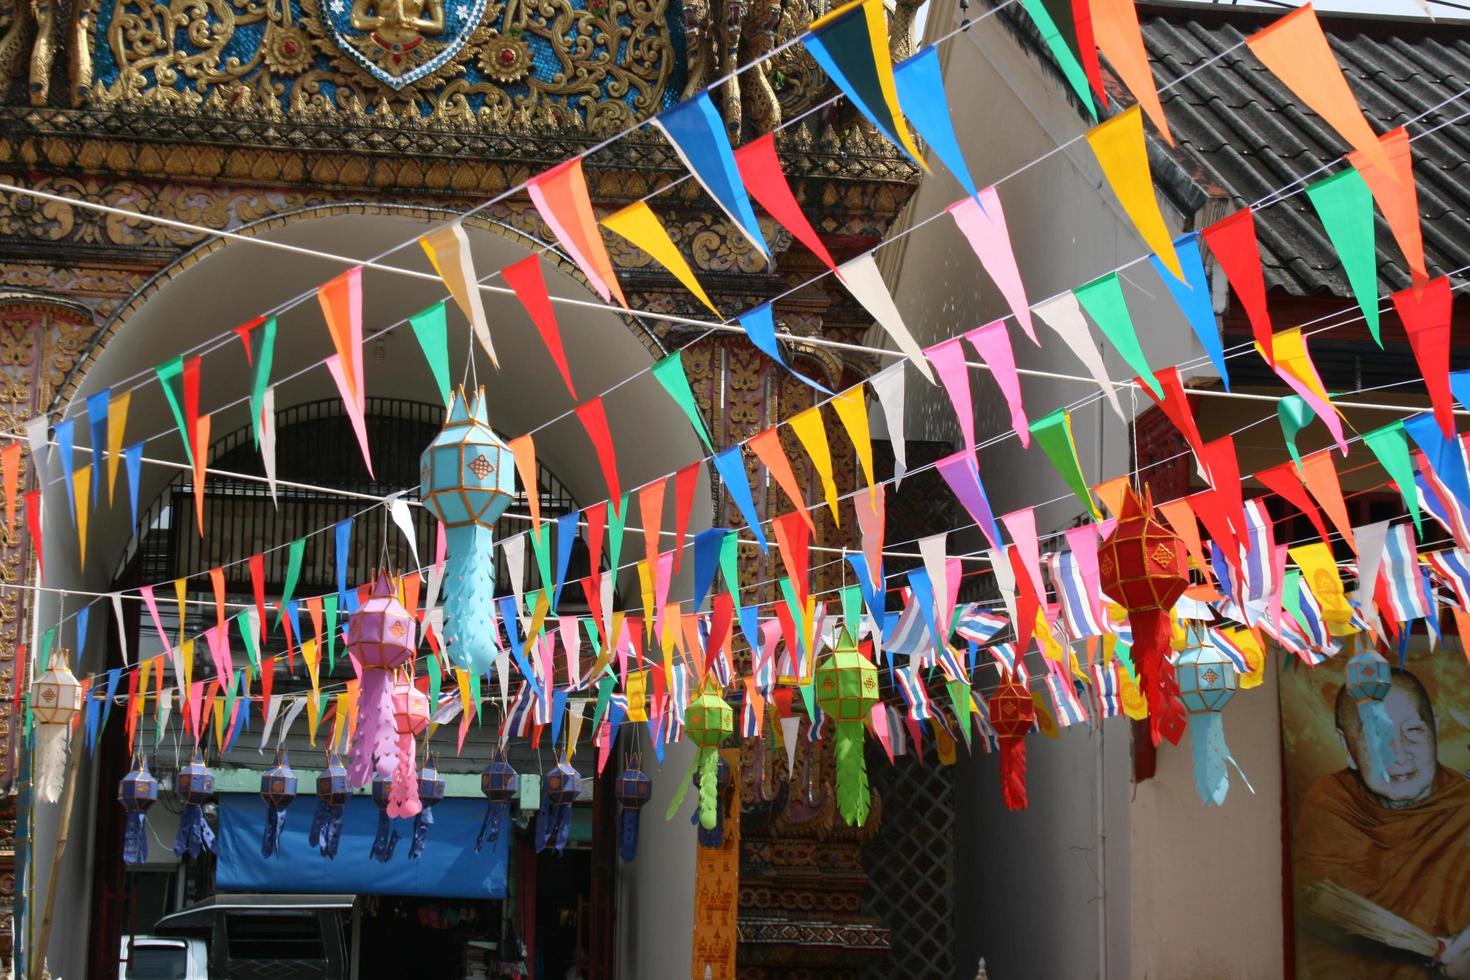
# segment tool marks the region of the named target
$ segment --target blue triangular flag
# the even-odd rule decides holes
[[[1189,233],[1175,240],[1173,244],[1184,274],[1184,281],[1177,280],[1156,255],[1149,256],[1151,262],[1188,321],[1214,365],[1226,390],[1231,390],[1220,334],[1214,313],[1212,297],[1198,247],[1198,233]]]
[[[553,695],[553,703],[551,715],[551,742],[554,749],[561,730],[562,718],[569,693],[565,690],[556,690]]]
[[[138,502],[142,455],[144,443],[140,442],[127,447],[124,451],[124,462],[129,485],[129,495],[132,523],[135,528],[138,521]]]
[[[557,549],[554,592],[552,602],[552,610],[558,606],[571,556],[573,545],[579,534],[578,526],[580,510],[574,510],[569,513],[558,517],[556,523],[556,545]]]
[[[977,191],[956,137],[948,105],[936,46],[931,44],[895,67],[895,80],[898,97],[903,113],[919,134],[955,177],[968,196],[975,198]]]
[[[713,460],[722,480],[764,555],[769,553],[769,547],[758,517],[740,449],[738,444],[716,454]]]
[[[761,653],[758,614],[758,607],[754,605],[742,605],[738,611],[738,615],[741,631],[752,652],[752,666],[758,661]]]
[[[101,701],[98,696],[101,692],[94,690],[88,694],[85,713],[85,743],[89,753],[95,753],[96,739]]]
[[[690,172],[724,211],[755,248],[768,258],[770,253],[737,167],[723,120],[706,91],[678,104],[655,118],[654,122],[664,133]]]
[[[764,303],[738,317],[738,321],[745,330],[751,343],[782,367],[803,382],[827,395],[832,395],[831,391],[811,378],[793,369],[787,362],[782,354],[775,335],[775,327],[771,303]]]
[[[1470,409],[1470,370],[1462,370],[1449,373],[1450,385],[1455,398],[1460,404],[1462,408]]]
[[[924,617],[924,622],[932,637],[937,633],[935,599],[933,585],[926,569],[918,568],[908,572],[907,580],[915,601],[917,602]],[[936,638],[935,643],[941,642]]]
[[[876,624],[884,629],[885,608],[882,595],[878,590],[870,575],[865,556],[861,553],[853,553],[846,556],[848,562],[857,578],[864,604]]]
[[[350,517],[336,523],[335,529],[336,578],[339,602],[343,607],[347,607],[347,568],[349,553],[349,549],[353,518]]]
[[[74,523],[77,515],[72,476],[74,464],[74,419],[64,419],[55,426],[56,455],[60,465],[65,489]]]
[[[545,701],[544,691],[537,682],[525,652],[524,645],[519,634],[519,623],[514,596],[504,596],[497,599],[508,642],[514,661],[531,688],[538,701]]]
[[[1424,454],[1429,467],[1462,506],[1470,508],[1470,479],[1459,440],[1447,440],[1432,414],[1424,413],[1404,421],[1404,429]]]
[[[90,604],[80,607],[75,615],[76,625],[76,660],[79,665],[86,646],[90,612]]]
[[[86,398],[86,408],[89,418],[94,478],[91,482],[91,505],[97,507],[99,490],[102,484],[102,464],[106,443],[106,435],[111,394],[110,389]]]
[[[105,731],[122,671],[121,667],[108,670],[105,698],[103,702],[101,722],[99,728],[99,732]]]
[[[665,744],[663,736],[664,728],[663,721],[665,716],[661,715],[655,716],[650,714],[647,724],[650,734],[650,739],[653,745],[656,759],[661,768],[664,760],[664,750]]]
[[[718,569],[718,559],[726,536],[731,533],[729,529],[721,528],[711,528],[697,533],[693,542],[694,564],[694,588],[692,610],[698,611],[712,586]]]

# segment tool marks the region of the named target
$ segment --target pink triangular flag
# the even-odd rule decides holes
[[[978,353],[1001,389],[1010,410],[1012,426],[1023,447],[1029,447],[1030,439],[1029,421],[1024,410],[1013,352],[1004,321],[998,320],[969,332],[964,335]]]
[[[325,362],[338,388],[358,442],[369,475],[373,477],[373,466],[369,450],[366,431],[364,405],[358,402],[347,378],[340,356],[334,354],[327,358]]]
[[[1018,555],[1039,599],[1044,599],[1046,592],[1041,573],[1039,547],[1033,508],[1027,507],[1000,516],[1000,520],[1011,537]]]
[[[884,545],[886,506],[884,485],[878,484],[871,493],[866,496],[859,494],[854,500],[854,507],[858,520],[862,547],[871,580],[877,587],[882,582],[882,554]]]
[[[946,391],[956,415],[967,453],[973,454],[975,450],[974,415],[965,352],[962,338],[955,337],[928,348],[923,352],[933,364]]]
[[[1004,213],[994,186],[981,189],[976,197],[967,197],[948,208],[949,213],[967,239],[977,257],[1006,300],[1014,316],[1033,343],[1038,343],[1031,317],[1030,307],[1014,256]]]

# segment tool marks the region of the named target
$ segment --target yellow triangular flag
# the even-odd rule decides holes
[[[186,614],[185,597],[187,586],[188,577],[183,577],[173,581],[176,600],[179,629],[179,645],[183,644],[186,622]]]
[[[92,464],[88,464],[74,471],[72,476],[76,505],[76,522],[79,544],[79,566],[85,569],[86,548]]]
[[[874,488],[875,483],[872,451],[866,403],[861,384],[833,397],[830,402],[834,408],[856,450],[859,462],[870,490]]]
[[[192,681],[194,662],[194,639],[191,638],[180,643],[179,648],[179,655],[183,673],[184,685],[180,693],[181,701],[185,694],[192,685]]]
[[[344,724],[348,711],[346,693],[340,693],[335,697],[336,712],[333,722],[333,727],[329,747],[329,751],[337,751],[343,742]]]
[[[1141,112],[1137,104],[1093,128],[1086,137],[1107,179],[1124,210],[1147,245],[1176,278],[1183,282],[1184,274],[1159,207],[1148,162]]]
[[[813,406],[792,417],[789,422],[800,443],[811,459],[823,486],[824,497],[835,524],[840,527],[840,519],[832,459],[819,406]]]
[[[478,706],[472,703],[468,673],[462,668],[455,668],[455,678],[462,705],[462,710],[467,716],[471,716]]]
[[[222,698],[215,698],[212,704],[213,727],[217,748],[222,754],[225,734],[225,724],[223,715],[224,707],[224,702]]]
[[[320,656],[316,639],[301,640],[300,649],[307,668],[312,688],[314,694],[319,693],[319,666]]]
[[[316,739],[320,716],[320,701],[315,689],[307,696],[306,707],[309,741],[311,747],[316,748]],[[303,653],[305,648],[303,643]]]
[[[649,255],[671,273],[694,295],[717,316],[722,316],[695,276],[692,270],[658,218],[644,201],[637,201],[601,221],[604,226]]]
[[[107,442],[108,462],[108,505],[112,506],[118,469],[121,458],[127,418],[130,407],[131,391],[125,391],[110,398],[108,410]]]
[[[643,606],[646,636],[651,637],[655,619],[655,583],[652,569],[647,559],[642,559],[637,564],[637,569]]]

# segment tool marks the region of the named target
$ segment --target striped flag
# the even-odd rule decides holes
[[[1025,663],[1024,655],[1017,656],[1014,643],[1006,642],[992,646],[988,649],[1000,665],[1002,677],[1013,677],[1019,684],[1026,685],[1029,681],[1029,675]]]
[[[1099,705],[1100,716],[1105,719],[1122,715],[1122,703],[1121,688],[1118,672],[1118,662],[1110,659],[1107,663],[1094,662],[1090,668],[1094,682],[1093,686]]]
[[[1295,596],[1289,595],[1284,596],[1286,609],[1301,627],[1310,645],[1328,656],[1336,654],[1340,648],[1333,640],[1327,627],[1318,602],[1313,592],[1302,584],[1299,575],[1294,575],[1287,580],[1294,585]]]
[[[1010,624],[1004,616],[988,612],[980,608],[978,603],[968,603],[961,606],[958,611],[955,626],[955,633],[965,640],[982,645],[987,644]]]
[[[817,742],[827,734],[827,715],[818,707],[813,705],[814,716],[808,731],[808,741]]]
[[[1426,556],[1432,571],[1443,584],[1450,589],[1458,606],[1463,610],[1470,610],[1470,552],[1457,549],[1432,553]]]
[[[1253,602],[1265,602],[1275,592],[1279,584],[1274,581],[1273,557],[1275,544],[1271,521],[1262,497],[1245,502],[1247,534],[1242,546],[1243,591],[1244,595],[1241,605],[1245,606]]]
[[[1047,674],[1044,680],[1056,708],[1056,717],[1059,727],[1067,727],[1073,724],[1085,722],[1089,719],[1085,708],[1072,685],[1070,677],[1060,661],[1047,660]]]
[[[929,635],[930,632],[918,603],[906,589],[904,597],[904,607],[891,631],[885,632],[884,643],[885,650],[892,654],[920,655],[932,648],[932,640]]]
[[[1387,585],[1386,592],[1390,613],[1397,623],[1406,623],[1413,620],[1430,618],[1434,610],[1420,568],[1412,528],[1409,524],[1400,524],[1389,528],[1382,558],[1382,576]]]
[[[669,690],[668,722],[665,741],[671,744],[682,740],[684,729],[684,717],[690,696],[689,673],[688,668],[683,664],[674,664],[672,668]]]
[[[1093,598],[1089,596],[1082,571],[1073,552],[1066,551],[1048,555],[1048,562],[1052,579],[1060,601],[1063,618],[1070,637],[1080,640],[1090,636],[1102,635],[1103,629],[1097,618]]]
[[[1417,466],[1415,477],[1421,505],[1453,538],[1459,549],[1470,550],[1470,512],[1457,500],[1437,474],[1428,464],[1423,452],[1416,452],[1414,456]]]
[[[1251,673],[1248,658],[1245,650],[1222,630],[1215,628],[1208,630],[1208,637],[1212,646],[1230,660],[1238,672],[1242,674]]]
[[[510,737],[523,738],[529,734],[532,717],[532,706],[538,699],[534,698],[532,690],[526,681],[521,681],[503,720],[499,734],[502,741]]]
[[[915,677],[912,668],[896,668],[894,674],[902,697],[908,709],[908,716],[915,721],[929,720],[933,715],[928,693],[921,680]]]
[[[939,662],[948,680],[960,680],[968,683],[969,679],[968,674],[960,663],[955,651],[947,645],[942,645],[937,648]]]

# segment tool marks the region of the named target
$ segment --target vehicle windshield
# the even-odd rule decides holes
[[[128,980],[188,980],[186,949],[182,946],[171,946],[138,945],[133,948],[131,960],[125,975]]]

